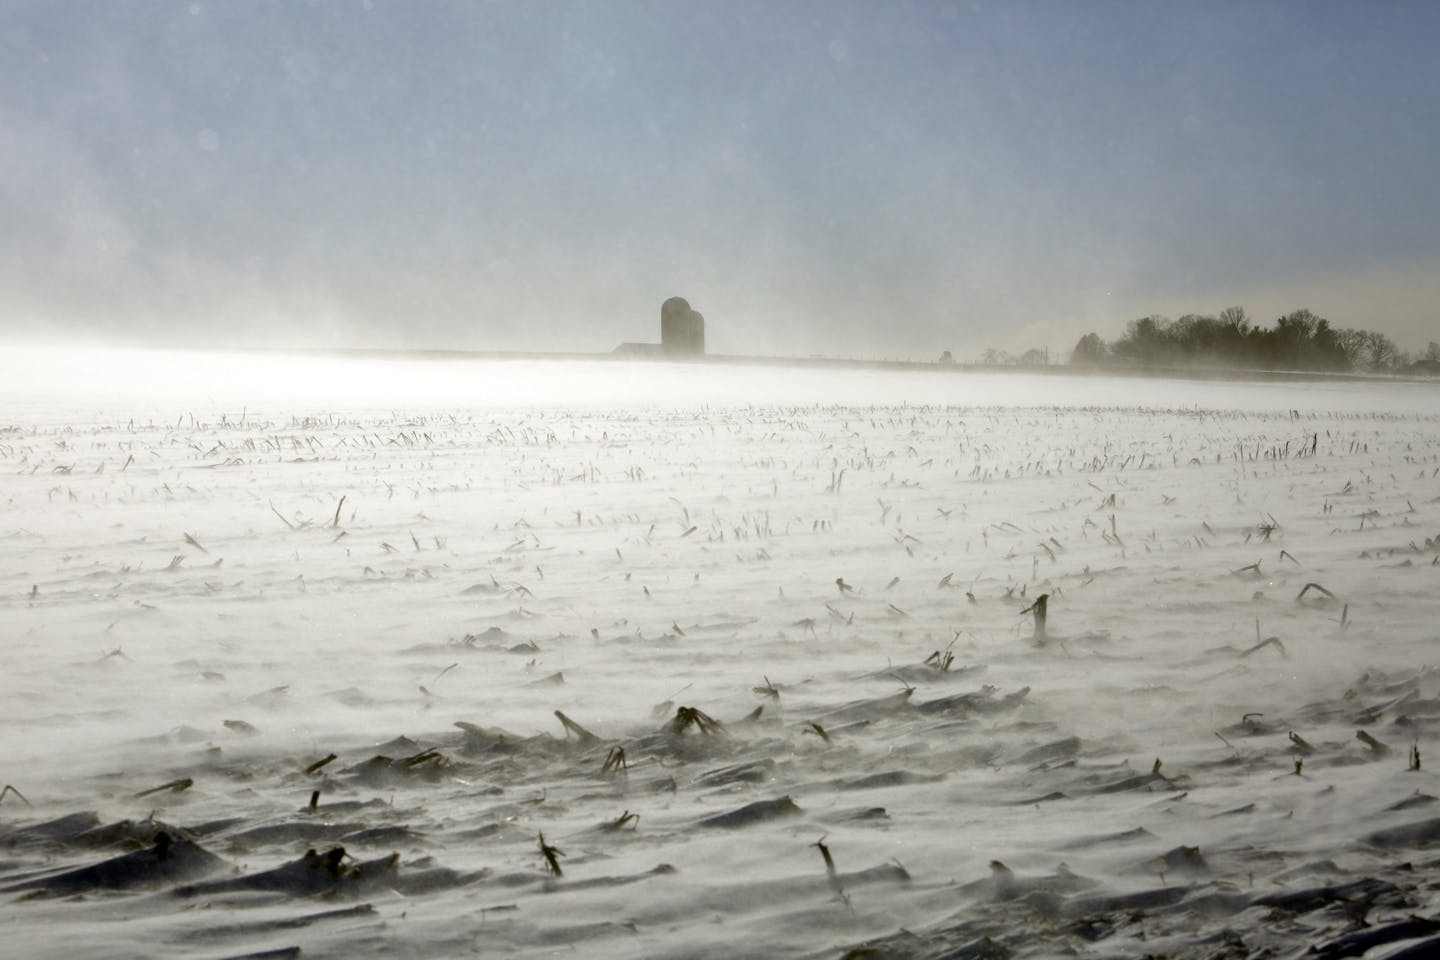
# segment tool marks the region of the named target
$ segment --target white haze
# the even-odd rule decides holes
[[[1022,406],[1128,406],[1159,409],[1217,406],[1225,410],[1274,411],[1309,406],[1345,413],[1381,409],[1405,413],[1434,412],[1437,403],[1432,385],[1377,380],[1363,385],[1318,380],[1216,384],[1202,380],[1094,377],[996,372],[837,370],[815,367],[532,360],[408,359],[402,357],[287,354],[282,352],[229,353],[213,351],[21,346],[0,352],[0,397],[11,403],[162,418],[179,414],[238,417],[243,411],[388,411],[436,408],[490,409],[694,406],[715,405],[932,404]]]

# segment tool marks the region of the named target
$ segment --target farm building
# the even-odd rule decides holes
[[[702,356],[705,352],[705,336],[703,315],[692,309],[686,300],[680,297],[672,297],[661,306],[661,350],[668,355],[681,355]]]
[[[627,342],[616,348],[615,353],[633,356],[703,356],[705,352],[704,316],[693,309],[683,297],[672,297],[661,305],[661,340],[660,344]]]

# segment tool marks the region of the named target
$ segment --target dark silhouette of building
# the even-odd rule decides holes
[[[660,344],[627,342],[616,347],[615,353],[636,357],[675,356],[705,356],[705,336],[703,315],[692,309],[686,300],[680,297],[672,297],[661,305],[661,340]]]
[[[673,297],[664,302],[661,309],[661,344],[663,352],[670,355],[683,355],[702,356],[705,352],[704,318],[700,313],[692,309],[686,300],[680,297]]]

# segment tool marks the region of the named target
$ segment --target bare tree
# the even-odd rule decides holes
[[[1251,327],[1251,322],[1243,306],[1230,306],[1219,312],[1218,319],[1221,323],[1235,332],[1243,335],[1248,332]]]
[[[1393,366],[1397,359],[1398,351],[1393,341],[1383,333],[1368,330],[1364,335],[1364,355],[1371,369],[1382,370]]]
[[[1314,332],[1321,319],[1307,308],[1300,308],[1280,318],[1277,322],[1277,326],[1283,334],[1289,332],[1301,339],[1309,338]]]
[[[1367,335],[1365,331],[1348,328],[1336,329],[1336,337],[1340,347],[1352,369],[1360,369],[1365,365],[1367,356],[1366,347]]]
[[[1095,364],[1104,362],[1108,355],[1108,348],[1104,341],[1096,334],[1092,332],[1086,334],[1080,338],[1072,352],[1070,364]]]

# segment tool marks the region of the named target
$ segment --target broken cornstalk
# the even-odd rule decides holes
[[[24,803],[28,807],[33,807],[30,801],[26,798],[24,794],[12,785],[6,784],[0,791],[0,802],[3,802],[5,796],[12,793]]]
[[[565,856],[564,852],[547,843],[542,832],[538,836],[538,843],[539,849],[550,873],[554,877],[558,878],[563,876],[563,871],[559,863],[559,857]]]
[[[1021,616],[1032,613],[1034,618],[1034,632],[1032,638],[1037,645],[1042,645],[1048,640],[1046,627],[1048,599],[1049,593],[1039,595],[1031,605],[1020,612]]]

